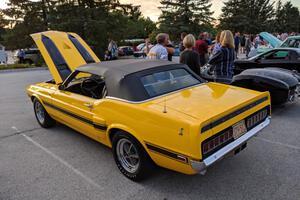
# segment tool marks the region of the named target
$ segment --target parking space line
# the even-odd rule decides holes
[[[85,181],[99,189],[103,190],[103,187],[102,187],[91,179],[75,168],[67,162],[49,150],[25,134],[20,134],[23,136],[29,141],[37,147],[44,151],[45,152],[53,158],[58,161],[65,166],[71,170],[76,174],[85,180]]]
[[[279,142],[272,141],[264,138],[258,137],[253,137],[258,140],[259,140],[273,144],[282,146],[293,149],[298,150],[300,150],[300,147],[292,145]]]

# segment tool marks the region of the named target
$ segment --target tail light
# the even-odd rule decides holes
[[[232,126],[231,126],[226,129],[207,139],[202,143],[202,152],[203,158],[207,157],[228,144],[233,141],[234,141],[233,134],[233,130]],[[248,131],[254,127],[261,123],[266,119],[269,114],[270,108],[266,107],[245,118],[246,125],[247,131]]]
[[[203,143],[202,148],[203,155],[207,155],[210,154],[216,150],[222,147],[233,140],[233,135],[232,128],[229,128],[216,136]]]
[[[264,120],[265,120],[268,115],[268,108],[265,108],[255,113],[247,118],[246,117],[246,121],[247,129],[249,130],[260,123]]]

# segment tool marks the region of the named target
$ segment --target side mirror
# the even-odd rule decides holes
[[[62,84],[61,83],[58,87],[59,90],[65,90],[65,86]]]

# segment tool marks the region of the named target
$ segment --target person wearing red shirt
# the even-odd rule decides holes
[[[201,66],[204,66],[205,65],[207,61],[206,60],[206,55],[208,52],[208,45],[206,41],[205,40],[204,35],[205,34],[201,33],[200,34],[197,41],[196,42],[195,50],[199,53],[200,58],[200,62]]]

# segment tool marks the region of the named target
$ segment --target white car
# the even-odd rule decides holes
[[[6,50],[0,50],[0,64],[7,64],[8,56],[6,52],[4,51]]]
[[[136,48],[137,48],[137,52],[136,50],[133,55],[135,55],[133,56],[137,58],[142,57],[146,57],[147,53],[146,51],[146,47],[145,43],[143,43],[139,44]],[[149,45],[149,49],[150,49],[155,45],[150,44]]]

